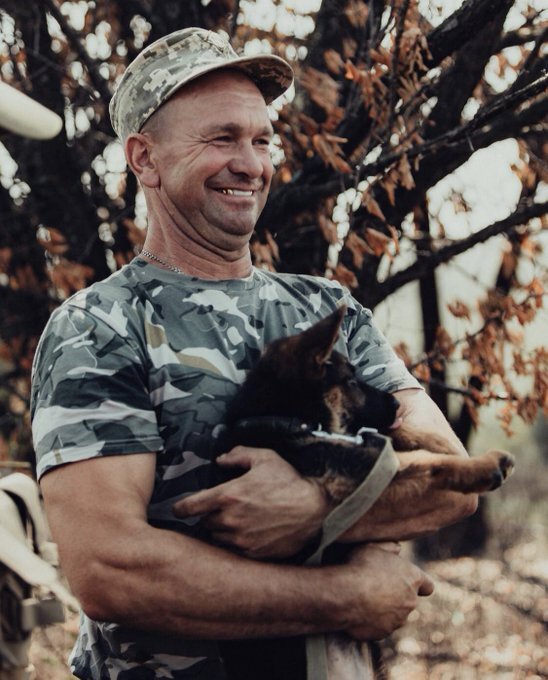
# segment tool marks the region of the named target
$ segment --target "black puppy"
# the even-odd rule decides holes
[[[273,341],[265,350],[259,362],[250,373],[229,406],[225,420],[227,428],[222,444],[225,451],[237,444],[272,449],[291,464],[303,475],[317,478],[334,501],[341,501],[364,479],[373,466],[379,454],[379,445],[368,434],[369,429],[387,434],[395,421],[399,402],[391,395],[356,380],[355,370],[345,357],[333,349],[346,308],[342,307],[301,334]]]

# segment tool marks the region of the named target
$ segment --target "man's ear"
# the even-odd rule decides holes
[[[159,186],[160,179],[156,163],[152,153],[153,143],[147,135],[140,133],[131,133],[126,140],[125,145],[125,150],[127,161],[132,171],[143,185],[150,188],[155,188]]]

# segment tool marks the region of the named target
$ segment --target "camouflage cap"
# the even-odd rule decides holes
[[[238,69],[254,81],[268,103],[285,92],[293,80],[293,72],[289,64],[279,57],[271,55],[239,56],[222,34],[200,28],[192,27],[179,30],[161,38],[145,48],[127,68],[113,95],[109,109],[113,127],[120,139],[124,140],[130,133],[139,131],[153,113],[186,83],[212,71],[225,68]]]

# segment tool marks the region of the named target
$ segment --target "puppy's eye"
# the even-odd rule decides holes
[[[358,381],[354,378],[351,378],[346,381],[347,386],[354,388],[358,387],[359,385]]]

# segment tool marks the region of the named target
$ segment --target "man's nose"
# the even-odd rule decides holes
[[[252,178],[257,178],[262,176],[264,172],[264,151],[261,156],[259,149],[250,142],[243,142],[237,145],[232,158],[228,166],[231,172],[235,174],[242,174]],[[271,162],[268,157],[268,162]]]

